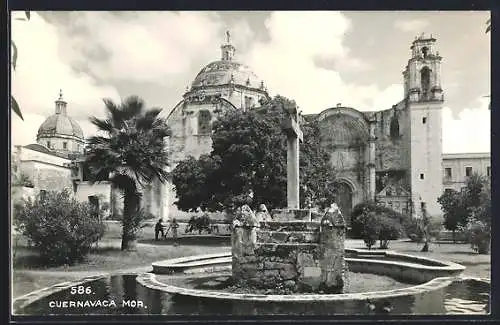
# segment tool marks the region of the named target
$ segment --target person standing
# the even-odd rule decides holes
[[[157,223],[156,222],[155,229],[155,239],[156,241],[160,238],[159,237],[160,232],[163,239],[165,236],[164,230],[165,226],[163,224],[163,220],[161,217]]]
[[[178,246],[177,237],[178,236],[177,229],[179,228],[179,224],[177,222],[175,218],[173,218],[170,225],[170,229],[172,230],[172,234],[173,242],[174,246]]]

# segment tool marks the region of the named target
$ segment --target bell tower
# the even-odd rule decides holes
[[[439,53],[435,48],[436,39],[431,36],[427,37],[422,33],[419,37],[414,40],[411,47],[411,57],[403,73],[404,77],[405,95],[411,102],[426,101],[443,101],[443,92],[441,86],[441,62],[442,58]]]
[[[410,179],[412,199],[412,213],[414,217],[421,217],[425,209],[430,216],[442,215],[441,208],[436,199],[443,193],[442,180],[443,176],[442,169],[442,109],[444,101],[443,91],[441,85],[441,57],[436,49],[436,38],[422,34],[413,41],[411,48],[411,56],[404,72],[404,89],[410,123],[409,149],[410,153]]]

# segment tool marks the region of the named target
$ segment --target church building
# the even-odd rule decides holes
[[[420,216],[424,207],[430,215],[442,214],[436,199],[443,193],[442,172],[442,110],[444,98],[441,86],[440,68],[441,58],[435,47],[436,39],[422,35],[414,40],[411,46],[411,55],[403,73],[404,91],[401,101],[391,107],[372,112],[365,112],[338,104],[317,114],[303,116],[307,120],[318,119],[320,123],[323,146],[331,153],[331,163],[338,170],[337,187],[337,202],[346,216],[350,215],[353,206],[367,200],[374,200],[403,213],[409,213],[416,217]],[[269,98],[264,82],[258,79],[251,69],[234,60],[235,48],[228,37],[227,42],[221,46],[221,59],[210,63],[201,70],[181,100],[167,117],[173,133],[169,140],[172,161],[171,168],[188,156],[198,157],[211,151],[211,125],[218,113],[228,109],[247,110],[259,105],[259,100]],[[170,185],[168,192],[170,216],[183,215],[175,206],[175,189]],[[292,98],[294,94],[283,94]]]
[[[371,199],[400,212],[420,217],[424,209],[430,216],[442,214],[437,199],[445,189],[463,186],[463,180],[473,169],[491,174],[489,153],[479,154],[442,155],[442,109],[444,101],[440,71],[441,57],[436,49],[436,39],[422,35],[412,42],[410,56],[402,74],[404,86],[403,99],[391,107],[365,112],[340,104],[325,109],[318,114],[303,115],[303,122],[319,120],[322,146],[330,153],[332,167],[337,170],[335,199],[348,221],[354,205]],[[189,156],[198,157],[211,151],[212,124],[222,112],[229,110],[247,110],[259,107],[262,102],[270,99],[264,82],[247,66],[235,60],[236,48],[231,44],[228,32],[226,41],[221,47],[221,58],[204,66],[184,94],[182,99],[173,109],[162,111],[173,134],[165,140],[171,161],[170,169]],[[37,134],[36,143],[25,146],[17,146],[12,154],[13,174],[19,181],[12,186],[12,200],[33,195],[40,191],[70,189],[78,200],[88,202],[105,211],[108,216],[120,215],[123,203],[118,192],[107,182],[92,184],[88,182],[87,171],[83,163],[85,139],[82,129],[68,113],[68,104],[61,94],[55,102],[55,112],[42,123]],[[177,209],[175,189],[171,183],[163,184],[156,181],[143,189],[143,207],[157,218],[185,218],[191,215]],[[294,94],[284,94],[292,99]],[[465,176],[460,178],[462,168]]]

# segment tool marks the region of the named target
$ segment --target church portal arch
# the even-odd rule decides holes
[[[342,177],[335,180],[334,184],[335,188],[335,200],[341,211],[344,217],[347,224],[350,224],[350,219],[356,190],[355,186],[353,182],[347,178]]]

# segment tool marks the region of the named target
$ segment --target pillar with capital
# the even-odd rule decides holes
[[[298,118],[298,112],[295,106],[284,107],[284,109],[288,115],[283,125],[283,128],[287,135],[287,207],[290,209],[300,209],[299,184],[299,142],[303,141],[303,134],[300,128]]]
[[[369,119],[369,127],[368,150],[368,162],[367,166],[368,170],[368,191],[370,200],[375,200],[376,191],[375,174],[375,167],[376,149],[375,145],[376,141],[375,130],[376,123],[376,119],[373,114]]]

